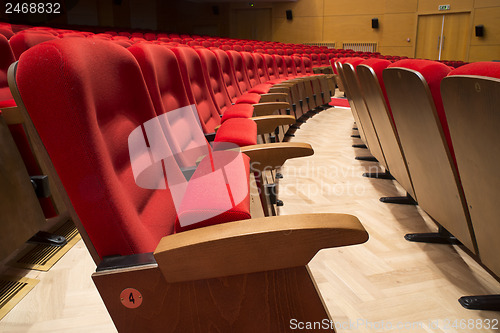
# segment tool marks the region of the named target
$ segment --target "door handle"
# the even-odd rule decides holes
[[[444,50],[445,38],[445,36],[443,36],[442,41],[441,50]]]

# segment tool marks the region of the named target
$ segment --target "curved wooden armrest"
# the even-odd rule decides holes
[[[0,109],[2,117],[3,117],[7,125],[11,125],[20,124],[24,123],[24,119],[20,110],[18,106],[14,106],[12,107],[8,107],[2,108]]]
[[[290,91],[290,86],[286,85],[274,85],[269,89],[269,93],[283,93],[288,95]]]
[[[274,112],[280,109],[286,109],[290,108],[290,104],[287,102],[266,102],[268,103],[263,103],[253,104],[255,117],[256,116],[272,115]]]
[[[259,135],[264,134],[273,133],[275,129],[279,126],[284,125],[290,125],[295,124],[296,120],[294,116],[284,115],[268,115],[266,116],[253,117],[249,118],[255,121],[257,125],[257,134]]]
[[[282,142],[280,143],[273,143],[253,145],[241,147],[241,152],[249,156],[251,160],[251,171],[259,171],[261,172],[265,170],[275,169],[281,167],[287,159],[309,156],[314,154],[313,148],[308,143],[286,142]]]
[[[357,218],[351,215],[339,214],[306,214],[302,215],[277,216],[233,222],[202,228],[163,237],[153,254],[166,281],[171,282],[178,282],[213,278],[302,266],[306,265],[320,249],[359,244],[368,241],[368,234]]]
[[[260,97],[259,103],[274,102],[284,102],[288,96],[288,94],[286,93],[268,93],[266,94],[261,94]]]

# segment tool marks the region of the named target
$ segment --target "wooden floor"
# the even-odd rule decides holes
[[[352,143],[359,143],[359,139],[351,139],[353,120],[350,109],[332,108],[313,117],[300,127],[292,141],[308,142],[315,148],[315,156],[288,161],[282,171],[284,178],[280,182],[280,198],[285,202],[280,214],[341,212],[357,215],[371,236],[370,240],[362,245],[320,251],[309,265],[339,332],[498,332],[498,329],[460,328],[460,320],[474,319],[475,325],[500,318],[500,313],[494,312],[464,310],[456,300],[462,295],[500,293],[500,284],[488,274],[458,246],[409,243],[402,238],[404,234],[410,232],[429,232],[437,229],[427,216],[415,206],[381,204],[378,197],[404,194],[394,181],[370,179],[361,176],[363,172],[378,170],[377,163],[354,160],[355,155],[367,155],[366,150],[351,148]],[[90,278],[95,266],[81,241],[47,273],[30,272],[27,277],[38,277],[41,281],[0,323],[0,332],[115,332],[115,328]]]

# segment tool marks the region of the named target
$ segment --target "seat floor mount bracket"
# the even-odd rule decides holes
[[[458,301],[464,308],[472,310],[481,310],[500,311],[500,293],[495,295],[487,295],[469,296],[465,296],[461,297]]]

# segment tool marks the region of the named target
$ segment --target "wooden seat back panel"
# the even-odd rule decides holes
[[[383,149],[388,168],[396,180],[400,183],[410,196],[416,200],[416,196],[414,192],[412,183],[398,135],[388,109],[379,83],[376,75],[371,67],[364,65],[360,65],[357,69],[358,77],[373,124],[377,132],[380,143]]]
[[[476,238],[481,261],[498,276],[500,276],[500,243],[497,238],[500,233],[499,207],[497,199],[500,186],[500,177],[498,177],[498,166],[500,162],[500,148],[498,144],[498,126],[500,122],[500,79],[468,76],[452,76],[444,79],[442,83],[442,95],[458,166],[466,199],[469,206],[469,210]]]
[[[473,232],[464,197],[459,184],[458,174],[454,165],[434,104],[432,97],[426,82],[421,74],[413,70],[395,67],[384,70],[383,76],[394,118],[413,183],[420,207],[440,224],[460,240],[469,250],[476,252],[473,236]]]
[[[359,85],[356,73],[354,68],[350,63],[345,63],[343,66],[343,71],[344,75],[352,101],[355,106],[358,115],[363,125],[363,130],[368,144],[367,145],[373,156],[388,170],[388,167],[379,140],[377,132],[374,126]]]

